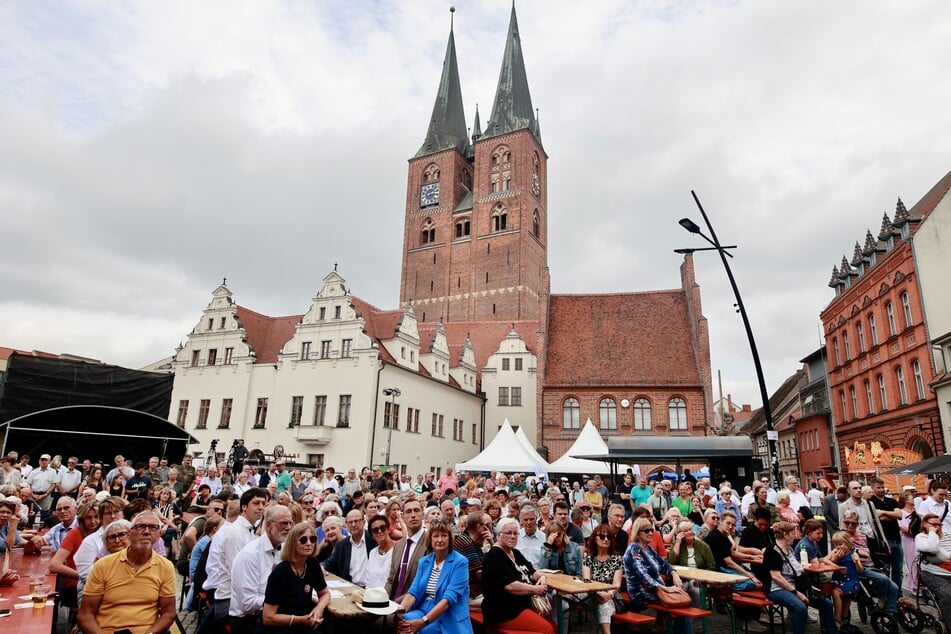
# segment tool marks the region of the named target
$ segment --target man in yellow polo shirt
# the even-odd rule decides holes
[[[146,511],[132,519],[131,542],[128,548],[100,559],[94,564],[85,587],[80,611],[77,618],[80,629],[85,634],[111,634],[118,630],[128,629],[134,634],[158,634],[166,632],[175,620],[175,572],[170,561],[152,551],[153,540],[157,537],[161,524],[155,512]]]

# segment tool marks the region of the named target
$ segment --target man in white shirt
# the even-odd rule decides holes
[[[816,483],[812,482],[806,496],[809,502],[809,505],[814,515],[819,515],[821,512],[823,493],[818,488]]]
[[[232,634],[255,634],[260,621],[266,587],[269,574],[280,561],[281,548],[293,524],[291,512],[286,506],[274,505],[267,509],[264,516],[264,534],[253,540],[241,549],[235,558],[231,570],[231,599],[229,607],[229,621]]]
[[[223,484],[222,479],[218,476],[218,472],[216,466],[210,466],[205,477],[201,481],[202,484],[207,484],[211,491],[211,496],[214,497],[218,496],[221,492]]]
[[[123,455],[117,455],[114,461],[116,466],[107,473],[106,478],[106,484],[110,486],[112,483],[115,476],[121,474],[123,478],[123,485],[125,480],[132,478],[134,475],[134,470],[131,466],[127,465]]]
[[[364,514],[358,510],[351,510],[346,517],[346,526],[349,533],[349,537],[335,545],[333,553],[323,564],[324,569],[358,586],[365,587],[366,583],[369,551],[376,547],[376,542],[365,528]]]
[[[538,528],[538,513],[534,506],[530,504],[526,504],[521,507],[519,514],[519,521],[521,525],[519,532],[518,542],[516,547],[522,554],[533,566],[537,565],[541,555],[545,537]]]
[[[206,616],[199,629],[203,632],[221,632],[228,618],[231,595],[231,567],[235,558],[242,548],[255,538],[254,531],[255,524],[263,517],[268,497],[267,491],[257,488],[251,488],[242,495],[240,501],[241,512],[234,522],[224,524],[219,530],[211,544],[206,567],[207,577],[202,587],[211,597],[213,592],[214,600],[212,609],[207,611]]]
[[[60,496],[67,496],[76,499],[79,487],[82,481],[83,475],[81,471],[77,469],[78,461],[76,457],[72,456],[67,459],[67,465],[63,471],[61,471],[59,478],[58,489]]]
[[[39,459],[40,464],[39,468],[31,470],[25,481],[30,485],[33,495],[33,499],[39,506],[43,512],[44,519],[48,516],[52,501],[52,494],[55,489],[58,482],[58,472],[49,466],[51,458],[49,454],[42,454]]]
[[[807,497],[800,487],[798,479],[794,476],[788,476],[786,479],[786,490],[788,491],[790,499],[790,507],[797,511],[803,506],[809,507],[811,506]]]
[[[336,476],[335,469],[332,467],[327,467],[325,473],[325,488],[332,488],[335,494],[340,495],[340,485],[335,476]]]
[[[22,480],[23,479],[24,481],[33,469],[33,467],[29,464],[30,456],[25,454],[19,458],[19,468]]]
[[[946,498],[948,490],[947,485],[943,484],[940,480],[934,478],[929,485],[929,495],[920,505],[918,513],[922,517],[927,514],[936,514],[942,521],[942,530],[944,534],[951,535],[951,512],[949,512],[949,503]]]

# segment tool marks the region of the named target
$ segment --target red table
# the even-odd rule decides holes
[[[56,576],[48,572],[49,561],[42,561],[41,555],[24,556],[22,549],[18,548],[12,551],[9,556],[10,569],[18,572],[21,578],[11,587],[0,587],[0,598],[7,599],[0,602],[0,609],[11,609],[10,616],[0,617],[0,631],[22,634],[50,634],[55,608],[49,605],[42,609],[27,608],[21,609],[14,608],[15,604],[28,602],[18,597],[29,595],[30,576],[35,575],[45,575],[44,583],[55,589]],[[7,554],[3,552],[0,556],[0,567]]]

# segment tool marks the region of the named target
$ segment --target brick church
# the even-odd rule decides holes
[[[463,107],[453,31],[449,36],[435,103],[419,149],[409,158],[399,308],[383,310],[352,294],[338,271],[329,273],[305,314],[270,318],[233,302],[231,289],[221,284],[172,364],[176,377],[169,418],[199,437],[240,438],[264,456],[274,444],[312,464],[356,465],[386,463],[413,474],[474,457],[492,439],[505,418],[521,428],[550,462],[564,453],[589,418],[604,435],[706,435],[713,416],[708,328],[690,254],[682,261],[679,289],[577,295],[551,294],[548,264],[548,157],[531,97],[516,16],[513,6],[495,98],[484,126],[476,110],[470,136]],[[381,398],[381,388],[399,386],[399,397]]]
[[[553,461],[567,449],[586,420],[591,419],[605,436],[619,434],[705,434],[713,414],[708,331],[689,254],[681,267],[682,288],[652,292],[579,295],[552,295],[547,257],[549,216],[547,155],[529,87],[516,14],[513,6],[492,112],[483,126],[477,109],[469,136],[462,100],[453,33],[449,39],[435,103],[423,143],[409,161],[400,294],[401,307],[411,307],[422,325],[444,323],[452,345],[470,333],[495,330],[495,323],[514,324],[534,336],[525,342],[537,358],[535,401],[537,443]],[[497,401],[501,395],[486,392],[486,398]]]

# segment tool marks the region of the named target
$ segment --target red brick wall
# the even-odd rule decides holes
[[[902,240],[889,254],[883,254],[878,263],[861,277],[852,279],[852,285],[836,298],[821,314],[826,339],[830,400],[834,413],[839,444],[843,452],[841,460],[844,465],[844,447],[859,442],[882,441],[884,447],[909,448],[922,437],[936,455],[944,452],[944,443],[937,420],[937,404],[934,394],[928,385],[933,379],[931,359],[910,244]],[[919,363],[926,396],[918,400],[912,364],[916,359]],[[911,326],[905,325],[901,296],[906,291],[909,297],[913,321]],[[896,370],[903,368],[908,402],[901,405]],[[878,388],[878,375],[885,379],[889,407],[883,411]],[[891,301],[895,313],[897,333],[890,335],[886,306]],[[872,343],[868,315],[875,315],[878,333],[878,346]],[[869,412],[865,387],[865,380],[871,382],[875,411]],[[857,327],[860,322],[865,330],[866,350],[861,351]],[[846,359],[843,333],[848,333],[852,359]],[[858,413],[851,398],[851,387],[857,391]],[[835,341],[839,346],[839,361],[835,360]],[[842,405],[842,393],[846,396],[846,409]]]
[[[541,318],[540,302],[547,289],[547,212],[547,156],[530,132],[522,130],[510,134],[478,140],[472,165],[457,151],[450,150],[409,161],[401,293],[401,305],[412,301],[417,318],[426,321],[520,320]],[[502,143],[509,148],[511,183],[506,191],[491,192],[492,154]],[[419,209],[419,193],[424,171],[433,162],[440,167],[440,206]],[[467,192],[458,182],[461,171],[469,169],[472,173],[473,209],[469,212],[453,212]],[[492,215],[495,205],[501,202],[506,206],[506,231],[492,232]],[[428,217],[436,223],[436,241],[431,245],[420,245],[421,227]],[[468,239],[455,240],[455,223],[464,216],[470,220],[471,234]],[[533,194],[533,157],[538,154],[540,195]],[[537,210],[540,217],[539,236],[533,235],[533,213]],[[446,189],[454,178],[457,186],[450,191]]]
[[[590,418],[603,437],[618,435],[628,436],[633,435],[706,435],[704,395],[703,389],[665,390],[661,389],[641,390],[630,388],[606,389],[599,388],[565,389],[545,388],[542,395],[545,417],[540,433],[543,437],[543,444],[549,448],[549,461],[553,461],[563,454],[577,438],[580,429],[564,430],[562,414],[563,401],[570,396],[576,398],[580,405],[580,427],[584,426],[586,420]],[[668,401],[675,396],[684,398],[687,408],[687,431],[669,431],[668,426]],[[652,431],[633,430],[634,401],[642,396],[650,400],[652,407]],[[600,412],[599,408],[600,400],[605,397],[614,398],[617,405],[618,430],[604,430],[599,428]],[[620,401],[626,398],[631,402],[629,408],[622,408]]]

